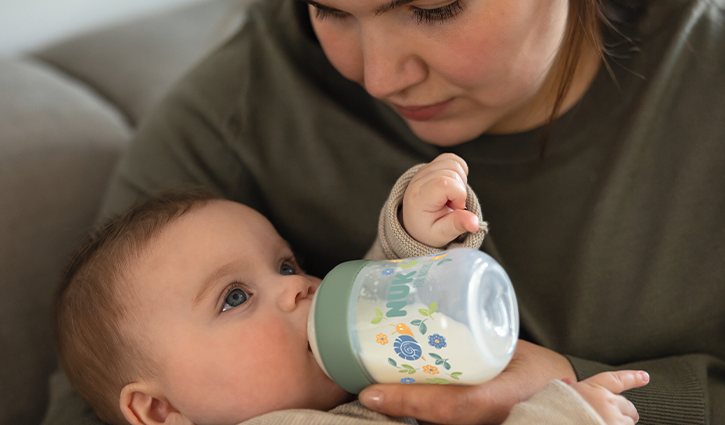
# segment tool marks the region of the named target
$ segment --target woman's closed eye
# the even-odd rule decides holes
[[[224,304],[221,311],[224,312],[232,309],[241,305],[247,301],[250,296],[242,289],[238,287],[232,287],[227,294],[224,301]]]
[[[442,23],[456,17],[461,12],[463,8],[461,0],[458,0],[443,6],[431,9],[415,8],[413,10],[414,15],[418,23],[424,22],[427,23],[432,23],[437,22]]]
[[[416,7],[411,7],[413,16],[417,23],[443,23],[456,17],[463,9],[462,0],[455,0],[447,4],[437,7],[430,8]],[[315,17],[319,20],[324,20],[328,18],[344,19],[351,15],[347,13],[315,2],[311,0],[302,0],[311,5],[315,10]]]

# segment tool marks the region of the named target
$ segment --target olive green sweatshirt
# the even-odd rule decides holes
[[[497,259],[509,273],[519,300],[522,337],[568,356],[580,379],[605,370],[635,368],[649,371],[651,384],[626,394],[641,414],[640,424],[725,424],[725,14],[723,0],[656,0],[636,27],[618,27],[633,43],[617,38],[617,55],[609,58],[580,102],[555,122],[542,158],[542,129],[511,135],[486,135],[446,150],[419,141],[393,111],[336,72],[309,31],[309,22],[293,0],[265,0],[252,7],[242,31],[204,61],[174,89],[143,126],[122,159],[105,202],[104,216],[123,211],[139,197],[167,187],[192,183],[213,186],[229,198],[250,205],[266,215],[299,254],[309,271],[320,276],[341,261],[362,257],[375,238],[379,211],[396,179],[413,164],[428,162],[444,150],[456,153],[469,162],[469,183],[477,194],[490,231],[482,248]]]

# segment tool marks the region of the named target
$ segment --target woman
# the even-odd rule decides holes
[[[522,339],[510,367],[495,380],[477,387],[411,386],[373,386],[359,396],[366,406],[384,413],[446,423],[497,423],[505,418],[512,405],[539,390],[549,379],[583,379],[605,370],[644,369],[651,374],[651,384],[626,394],[638,409],[642,424],[725,423],[725,308],[725,234],[722,223],[725,212],[725,80],[725,33],[721,0],[674,0],[643,3],[621,0],[311,0],[267,0],[252,7],[246,26],[175,88],[141,130],[120,163],[105,204],[104,216],[122,211],[138,198],[163,188],[190,183],[209,185],[265,214],[307,262],[307,270],[320,276],[340,261],[361,257],[374,238],[378,211],[397,176],[415,163],[428,162],[444,151],[463,156],[470,168],[469,183],[478,195],[491,232],[483,248],[502,263],[512,278],[520,303]]]

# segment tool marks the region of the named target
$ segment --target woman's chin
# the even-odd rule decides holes
[[[442,117],[433,120],[423,121],[417,121],[404,118],[406,123],[414,134],[423,141],[429,144],[441,147],[448,147],[462,144],[477,138],[487,130],[490,125],[486,125],[486,116],[476,116],[472,114],[463,114],[457,111],[452,111],[452,113]]]
[[[447,147],[459,145],[474,139],[484,132],[481,130],[463,131],[459,128],[443,123],[422,123],[407,121],[409,126],[414,134],[423,141],[429,144],[441,147]]]

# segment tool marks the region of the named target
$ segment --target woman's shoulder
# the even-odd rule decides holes
[[[615,24],[615,33],[608,42],[614,45],[610,61],[616,66],[621,66],[636,75],[647,85],[665,83],[671,91],[684,84],[690,92],[694,86],[702,86],[713,82],[710,77],[725,72],[725,51],[722,47],[725,42],[725,0],[648,0],[646,9],[634,28]],[[699,77],[699,81],[691,80]]]
[[[662,33],[688,35],[680,31],[700,25],[714,25],[719,26],[719,31],[714,31],[711,35],[722,37],[725,30],[725,0],[650,0],[646,2],[646,9],[639,26],[642,36],[646,38]]]
[[[295,1],[285,0],[254,0],[247,7],[243,23],[226,41],[217,47],[201,60],[171,88],[165,99],[166,107],[173,107],[180,104],[215,110],[221,113],[237,108],[245,103],[243,99],[258,88],[263,87],[269,92],[274,92],[274,86],[287,83],[305,72],[305,68],[315,66],[314,61],[324,58],[318,44],[306,34],[296,15]],[[309,54],[309,50],[319,50],[318,58],[313,54]]]

